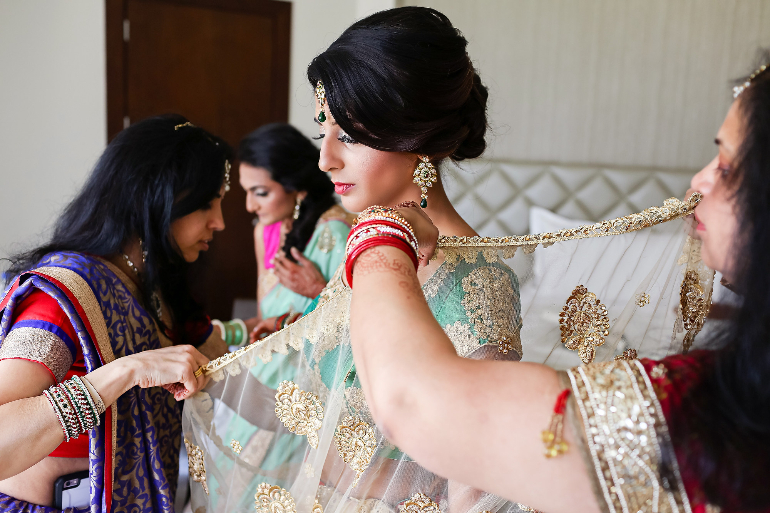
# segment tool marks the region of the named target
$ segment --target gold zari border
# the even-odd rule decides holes
[[[593,466],[602,496],[596,499],[605,503],[610,513],[635,513],[641,511],[668,513],[691,513],[691,508],[674,457],[666,422],[652,385],[641,363],[637,360],[620,360],[578,367],[567,371],[572,387]],[[669,455],[676,483],[668,483],[661,476],[663,454]]]
[[[513,248],[521,246],[535,246],[539,244],[549,245],[556,242],[579,239],[623,234],[647,228],[692,214],[695,207],[700,201],[703,196],[695,191],[685,202],[675,198],[670,198],[664,201],[663,206],[647,208],[641,212],[584,226],[539,234],[499,237],[485,237],[479,236],[469,237],[447,236],[439,236],[438,243],[438,248],[487,247],[504,247]]]

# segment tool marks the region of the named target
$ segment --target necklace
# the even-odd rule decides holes
[[[161,303],[159,297],[155,291],[151,295],[151,299],[152,305],[157,315],[158,319],[162,322],[162,312]],[[124,253],[122,255],[126,263],[131,269],[135,274],[141,283],[141,276],[139,271],[135,265],[129,257]]]

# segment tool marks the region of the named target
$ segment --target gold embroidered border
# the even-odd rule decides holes
[[[584,226],[545,233],[516,236],[496,237],[487,237],[477,236],[473,237],[439,236],[438,248],[455,248],[472,247],[477,248],[492,247],[511,248],[533,246],[540,244],[548,245],[562,241],[622,234],[636,231],[690,215],[703,196],[695,191],[685,202],[673,197],[665,200],[663,206],[647,208],[641,212]]]
[[[93,291],[86,281],[74,271],[60,267],[42,267],[33,270],[38,273],[56,280],[66,287],[74,296],[82,308],[96,338],[93,342],[98,346],[104,365],[115,360],[105,320],[97,299]],[[109,406],[111,411],[112,457],[115,458],[116,448],[117,419],[118,415],[117,404],[113,403]],[[114,463],[111,467],[111,482],[114,483]]]
[[[638,511],[657,511],[661,513],[692,513],[675,460],[673,464],[676,481],[667,488],[659,477],[663,451],[673,454],[666,423],[652,385],[640,362],[621,360],[578,367],[567,371],[586,435],[586,439],[600,488],[610,513],[634,513]]]
[[[39,362],[48,368],[53,374],[57,382],[62,382],[73,362],[72,356],[66,344],[55,334],[44,329],[32,327],[20,327],[11,330],[6,336],[0,349],[0,359],[19,358]]]

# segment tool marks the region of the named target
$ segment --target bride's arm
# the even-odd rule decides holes
[[[356,367],[372,413],[386,437],[423,466],[441,475],[550,513],[567,512],[599,512],[586,467],[575,445],[575,436],[569,423],[565,423],[565,437],[571,448],[565,455],[546,460],[539,433],[547,428],[560,387],[556,372],[544,366],[526,363],[470,360],[459,357],[427,306],[411,262],[406,254],[394,248],[380,246],[365,251],[357,260],[354,272],[355,283],[351,308],[351,332]]]

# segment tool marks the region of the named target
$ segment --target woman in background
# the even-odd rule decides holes
[[[308,138],[288,124],[276,123],[263,126],[246,136],[241,142],[238,150],[240,183],[247,194],[246,209],[258,217],[254,233],[258,275],[257,291],[258,307],[257,317],[246,322],[252,341],[264,334],[279,330],[302,314],[327,283],[344,259],[344,249],[352,218],[335,201],[333,184],[318,167],[319,151]]]
[[[226,143],[177,115],[150,118],[126,128],[108,145],[84,186],[57,221],[51,241],[14,259],[9,274],[15,276],[0,305],[0,462],[0,512],[53,512],[54,484],[59,477],[87,470],[85,501],[66,511],[107,513],[111,511],[172,512],[176,490],[181,433],[181,401],[205,386],[202,366],[227,350],[198,303],[189,294],[186,269],[209,246],[215,233],[225,228],[220,204],[229,185],[230,149]]]

